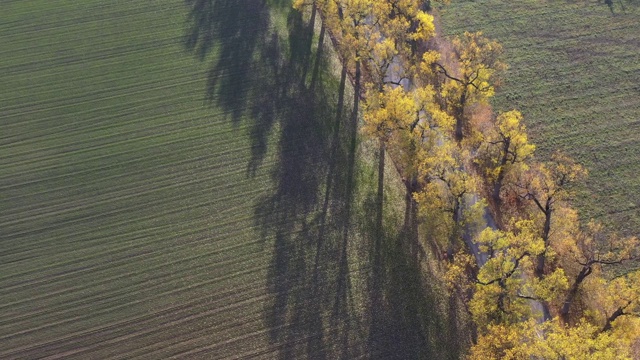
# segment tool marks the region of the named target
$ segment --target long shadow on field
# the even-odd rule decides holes
[[[263,43],[268,35],[268,13],[263,0],[184,0],[190,8],[188,20],[189,28],[184,38],[185,47],[203,61],[212,52],[218,56],[214,59],[208,75],[207,88],[207,99],[222,107],[230,113],[234,121],[238,122],[248,99],[252,81],[255,81],[256,72],[254,58],[254,54],[258,46]]]
[[[349,359],[364,355],[373,358],[447,358],[449,353],[434,341],[445,330],[448,319],[440,317],[435,294],[421,274],[417,261],[408,259],[406,249],[400,245],[407,232],[390,230],[377,237],[373,221],[377,202],[369,199],[369,188],[375,189],[375,172],[357,160],[356,132],[347,73],[331,74],[320,42],[313,42],[313,26],[320,21],[316,14],[304,16],[275,0],[270,1],[272,5],[286,9],[288,34],[278,36],[269,22],[269,10],[264,0],[186,0],[191,9],[185,46],[204,61],[211,61],[207,86],[207,98],[228,113],[235,124],[248,125],[252,146],[252,156],[247,167],[247,176],[253,176],[261,169],[268,145],[277,146],[274,165],[268,165],[275,185],[274,192],[259,199],[255,207],[255,223],[266,250],[273,251],[266,278],[267,298],[264,302],[263,325],[254,331],[268,330],[269,347],[260,349],[269,358]],[[403,229],[401,219],[391,218],[385,221],[389,228]]]
[[[250,173],[254,174],[257,167],[262,161],[267,149],[267,137],[276,120],[277,110],[281,105],[284,86],[289,80],[289,75],[280,64],[278,40],[269,23],[269,10],[264,0],[184,0],[190,9],[187,21],[188,28],[184,38],[184,46],[202,61],[212,62],[207,75],[206,90],[206,100],[217,108],[222,109],[237,126],[243,115],[250,113],[251,118],[255,120],[252,126],[252,159],[247,168]],[[270,0],[277,6],[283,6],[279,0]]]
[[[390,359],[458,359],[463,355],[462,350],[469,346],[470,336],[468,332],[469,326],[464,317],[459,317],[460,307],[459,301],[454,297],[449,297],[444,290],[438,285],[440,281],[423,268],[426,254],[420,243],[418,227],[419,223],[417,205],[408,191],[405,197],[405,212],[400,220],[400,214],[395,214],[387,209],[383,212],[384,226],[381,235],[374,238],[370,251],[373,267],[370,291],[371,305],[371,321],[369,334],[372,350],[379,358]],[[380,194],[370,191],[365,200],[366,218],[369,222],[369,228],[376,228],[374,221],[380,212]],[[388,224],[401,224],[398,230]]]

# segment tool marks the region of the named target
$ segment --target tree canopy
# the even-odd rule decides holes
[[[585,358],[618,359],[631,358],[634,347],[640,348],[640,271],[632,263],[640,258],[637,248],[639,239],[608,233],[596,222],[582,223],[570,203],[573,186],[586,178],[587,170],[568,156],[556,152],[549,161],[540,161],[535,154],[536,146],[530,142],[523,116],[518,110],[493,113],[488,102],[498,88],[505,66],[502,45],[477,32],[447,39],[451,51],[447,52],[433,40],[437,37],[433,16],[423,9],[419,0],[295,0],[295,7],[313,6],[321,15],[344,65],[358,84],[363,78],[362,105],[361,134],[380,143],[381,176],[386,150],[403,179],[428,229],[424,241],[446,247],[445,279],[465,300],[479,334],[469,353],[470,359],[552,359]],[[486,121],[474,121],[473,108],[486,107],[491,114]],[[477,234],[469,232],[470,223],[483,224],[485,229]],[[495,223],[484,218],[486,206]],[[484,256],[470,256],[475,246]]]

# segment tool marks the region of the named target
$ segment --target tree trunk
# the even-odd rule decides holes
[[[501,170],[495,183],[493,187],[492,195],[492,199],[494,203],[496,209],[496,213],[500,215],[501,202],[500,191],[501,193],[502,182],[504,178],[504,172],[505,171]]]
[[[591,274],[592,270],[591,265],[586,265],[588,266],[584,266],[578,275],[573,285],[569,291],[560,312],[560,315],[563,321],[566,323],[568,322],[568,317],[570,310],[572,302],[573,302],[581,284],[587,276]]]
[[[549,307],[549,304],[545,301],[539,301],[540,305],[541,303],[542,311],[543,321],[548,321],[552,319]]]
[[[463,119],[460,117],[463,115],[458,115],[460,116],[456,116],[456,120],[455,137],[456,141],[459,143],[461,142],[464,136],[463,133]],[[457,113],[463,113],[463,111],[457,111]]]
[[[460,143],[464,136],[464,132],[463,132],[465,124],[464,109],[466,101],[467,94],[466,87],[460,98],[459,104],[457,104],[455,114],[456,112],[456,116],[455,138],[458,143]]]
[[[544,275],[545,260],[546,256],[546,251],[544,251],[544,252],[536,256],[536,265],[534,270],[534,274],[538,279],[542,279]]]
[[[536,277],[540,279],[543,277],[546,257],[546,249],[549,243],[549,236],[552,211],[548,200],[544,212],[545,216],[545,220],[542,237],[545,247],[545,251],[537,256],[536,261],[536,266],[534,272]]]
[[[306,29],[305,29],[307,33],[305,41],[307,42],[308,46],[305,56],[304,65],[302,74],[301,79],[301,84],[304,88],[310,64],[310,57],[315,23],[317,10],[315,1],[311,8],[312,8],[309,23]]]
[[[359,59],[355,64],[355,68],[354,91],[354,111],[353,116],[355,120],[352,122],[357,125],[357,116],[359,108],[360,91],[361,73],[361,63]],[[356,56],[360,56],[357,53]]]
[[[455,197],[454,202],[454,206],[452,215],[452,219],[454,226],[453,230],[449,240],[449,244],[447,250],[447,256],[450,261],[453,260],[453,252],[455,243],[459,235],[459,227],[461,215],[460,212],[461,212],[460,199],[457,197]]]
[[[504,140],[503,150],[503,155],[501,159],[499,164],[500,170],[497,177],[493,187],[492,197],[496,210],[497,214],[500,214],[501,200],[500,194],[503,182],[506,175],[505,167],[508,162],[508,150],[510,146],[510,139],[508,138]],[[496,219],[500,221],[502,219]]]
[[[624,315],[624,309],[620,306],[607,320],[602,332],[609,331],[612,327],[612,322],[614,321],[620,316]]]
[[[545,245],[548,244],[549,237],[551,224],[552,209],[551,208],[550,200],[547,200],[547,202],[545,206],[545,224],[544,224],[542,237],[544,241]]]

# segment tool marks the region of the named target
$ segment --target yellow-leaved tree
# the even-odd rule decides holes
[[[386,84],[379,91],[374,84],[368,84],[363,103],[363,121],[362,131],[366,136],[380,140],[381,155],[384,149],[388,148],[396,166],[403,177],[410,193],[417,190],[416,176],[423,157],[436,149],[441,142],[447,137],[453,125],[453,118],[439,108],[435,100],[436,92],[432,86],[428,85],[407,90],[403,87]]]
[[[420,67],[424,74],[439,74],[444,78],[441,82],[441,95],[451,114],[456,119],[455,138],[459,143],[470,130],[470,122],[465,110],[469,105],[484,103],[494,95],[495,88],[499,83],[499,76],[506,68],[506,64],[500,60],[503,50],[500,44],[483,36],[482,32],[465,32],[462,37],[457,37],[452,40],[453,50],[457,63],[449,65],[445,63],[440,55],[434,51],[426,52],[423,56],[422,63]]]
[[[500,222],[500,213],[502,202],[502,192],[505,182],[515,182],[519,175],[528,168],[527,162],[532,158],[536,146],[529,142],[522,115],[517,109],[498,115],[496,121],[483,130],[483,141],[476,160],[484,174],[490,196],[497,216],[496,220]]]
[[[469,359],[476,360],[498,359],[539,360],[592,359],[612,360],[621,359],[632,359],[629,343],[621,340],[612,333],[603,332],[596,326],[584,320],[578,322],[575,326],[567,327],[557,319],[538,324],[533,318],[514,324],[495,324],[488,327],[486,332],[479,337],[477,342],[470,350]]]
[[[638,250],[639,240],[634,237],[621,237],[615,234],[607,233],[600,224],[591,221],[585,229],[578,232],[573,239],[569,240],[569,245],[556,250],[561,258],[562,265],[571,281],[570,287],[566,293],[559,314],[565,323],[571,323],[573,319],[579,318],[582,314],[576,303],[580,299],[579,294],[583,289],[585,294],[604,294],[619,285],[621,290],[625,284],[640,285],[634,281],[639,279],[635,276],[621,277],[611,282],[606,280],[607,274],[603,272],[603,268],[617,266],[629,261],[640,259],[640,254]],[[624,300],[611,301],[610,305],[597,305],[591,306],[591,311],[601,311],[609,325],[617,318],[614,314],[619,309],[633,313],[634,303],[637,309],[637,298],[633,296],[628,296],[629,306],[624,306]],[[633,294],[620,290],[618,295],[624,297],[628,294]],[[606,303],[607,301],[599,301],[596,303]],[[571,316],[572,310],[577,313]],[[639,295],[636,291],[635,296]]]
[[[526,297],[520,296],[520,290],[524,284],[523,272],[530,266],[531,258],[536,256],[543,251],[544,245],[536,230],[533,222],[529,220],[522,220],[515,223],[513,231],[504,231],[487,228],[481,233],[477,241],[482,251],[488,254],[489,258],[479,270],[477,277],[474,295],[470,302],[470,308],[473,318],[481,331],[491,324],[514,323],[531,315],[531,308]]]
[[[464,201],[466,196],[476,192],[479,181],[473,174],[465,170],[463,163],[469,156],[466,150],[461,149],[452,141],[442,137],[439,144],[430,149],[424,149],[420,153],[419,175],[418,177],[421,184],[421,190],[413,196],[420,206],[423,213],[428,214],[432,223],[438,223],[437,227],[444,230],[435,234],[434,238],[448,239],[447,248],[447,257],[451,259],[462,238],[466,222],[476,220],[467,218],[468,212],[464,212]]]
[[[535,270],[535,275],[540,278],[545,271],[546,248],[550,243],[552,220],[554,213],[561,203],[571,195],[570,186],[586,177],[587,171],[572,159],[562,153],[555,153],[549,162],[543,163],[536,163],[525,172],[520,174],[520,177],[513,187],[521,199],[529,200],[534,204],[532,213],[539,212],[542,216],[542,225],[541,236],[545,244],[545,251],[538,257]],[[575,224],[578,218],[573,217]]]

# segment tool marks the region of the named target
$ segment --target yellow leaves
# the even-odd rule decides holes
[[[566,327],[558,321],[555,320],[544,325],[545,337],[535,344],[540,356],[545,359],[600,359],[604,360],[625,359],[629,359],[628,349],[624,344],[619,342],[609,333],[600,332],[600,328],[583,320],[574,326]]]
[[[621,237],[616,234],[608,233],[604,230],[601,224],[591,221],[587,226],[585,230],[578,233],[576,237],[576,247],[578,252],[575,256],[576,261],[584,264],[590,262],[596,265],[608,265],[621,263],[639,257],[638,248],[640,244],[638,238],[634,237]]]
[[[415,33],[411,35],[411,38],[416,41],[423,41],[429,39],[435,35],[434,17],[427,13],[422,11],[418,11],[415,17],[418,23],[418,27]]]
[[[640,270],[636,270],[615,278],[609,282],[608,287],[610,293],[621,299],[625,299],[616,304],[621,306],[626,305],[624,302],[631,302],[631,305],[640,305]]]
[[[452,42],[455,50],[458,54],[463,69],[463,74],[468,75],[483,69],[492,69],[496,71],[502,71],[506,70],[506,64],[502,63],[499,58],[503,52],[503,48],[499,42],[490,40],[483,36],[483,32],[479,31],[473,33],[469,32],[465,32],[462,38],[456,37]]]
[[[432,85],[428,85],[421,87],[417,87],[413,90],[414,98],[420,109],[424,109],[427,106],[434,103],[434,97],[436,93]]]
[[[501,114],[497,117],[496,124],[498,132],[498,139],[495,140],[509,141],[509,150],[512,154],[511,162],[521,161],[522,162],[533,155],[535,149],[535,145],[529,143],[526,131],[526,128],[522,121],[524,116],[517,110],[513,110]]]
[[[394,1],[392,7],[390,1],[373,1],[373,14],[376,19],[382,33],[387,37],[397,40],[400,46],[409,45],[407,41],[422,41],[427,40],[435,35],[434,17],[429,14],[420,10],[420,1],[416,0],[403,0],[401,1]]]
[[[533,353],[532,344],[537,341],[537,335],[534,330],[536,323],[529,319],[528,321],[513,325],[502,324],[490,325],[487,329],[486,333],[481,335],[478,339],[477,344],[472,347],[469,355],[469,359],[474,360],[506,359],[530,359],[535,355],[539,355]]]
[[[592,279],[587,290],[587,298],[590,310],[588,314],[599,329],[615,340],[617,346],[627,349],[635,344],[640,346],[640,270],[635,270],[609,280],[599,277]]]
[[[319,0],[315,4],[321,11],[324,21],[333,37],[337,41],[340,53],[349,66],[353,66],[354,62],[362,61],[367,66],[383,68],[395,59],[401,59],[405,64],[403,71],[412,69],[411,58],[413,42],[427,40],[435,35],[434,19],[430,14],[419,10],[421,2],[417,0],[388,1],[368,0]],[[299,8],[304,4],[306,0],[295,0],[294,7]],[[378,76],[380,83],[384,76]]]
[[[621,276],[617,277],[606,283],[604,291],[605,296],[601,297],[600,307],[604,313],[606,317],[609,317],[617,311],[622,311],[620,318],[629,315],[640,316],[640,270],[635,270]],[[636,337],[640,337],[639,332]]]
[[[487,331],[478,338],[477,344],[472,347],[468,359],[522,359],[569,360],[598,359],[604,360],[625,359],[630,359],[628,342],[619,340],[620,338],[607,333],[600,333],[598,327],[585,321],[580,321],[576,326],[566,327],[556,319],[539,324],[531,320],[514,324],[500,324],[487,326]]]
[[[425,51],[422,57],[422,61],[420,63],[420,70],[425,74],[430,75],[434,73],[433,70],[434,64],[438,62],[441,58],[441,54],[437,51],[433,50]]]
[[[457,37],[452,40],[455,55],[457,55],[457,66],[442,62],[432,53],[424,55],[420,68],[421,72],[428,76],[435,74],[440,74],[441,83],[441,97],[445,100],[447,108],[456,117],[456,138],[459,142],[465,137],[465,133],[471,132],[468,115],[465,110],[471,105],[486,104],[488,99],[493,95],[499,79],[499,75],[506,67],[499,59],[502,53],[502,47],[496,42],[486,39],[480,32],[476,33],[465,32],[463,38]]]
[[[467,291],[470,284],[469,282],[468,275],[469,269],[475,268],[475,259],[473,255],[460,251],[454,255],[452,262],[447,263],[447,268],[443,278],[449,289],[457,288],[461,291]]]
[[[292,6],[295,9],[299,11],[302,11],[300,10],[304,9],[302,8],[308,4],[304,1],[306,0],[294,0]]]
[[[561,206],[557,206],[552,217],[552,225],[553,231],[550,235],[550,244],[554,251],[559,254],[559,257],[566,258],[571,254],[577,253],[575,235],[577,234],[579,221],[577,212],[572,208]],[[543,215],[540,220],[541,224],[544,220]]]
[[[562,268],[557,268],[552,273],[545,276],[541,279],[534,277],[530,279],[523,291],[523,293],[535,298],[550,302],[561,297],[569,287],[569,282]]]
[[[448,99],[451,108],[455,108],[457,106],[464,106],[465,104],[460,104],[461,98],[462,93],[468,88],[465,84],[455,81],[446,81],[441,87],[441,95],[444,99]]]
[[[538,163],[522,177],[520,186],[524,191],[524,196],[540,202],[545,202],[549,199],[554,202],[562,200],[570,196],[569,185],[582,180],[587,177],[588,171],[569,157],[561,153],[556,152],[552,156],[551,161],[544,163]]]
[[[526,276],[523,271],[531,267],[531,258],[542,253],[544,249],[544,242],[538,235],[532,220],[521,220],[514,224],[514,231],[504,231],[487,228],[481,232],[477,241],[482,252],[488,253],[490,257],[478,272],[476,290],[469,307],[475,320],[480,328],[492,323],[513,322],[529,314],[531,309],[524,297],[534,297],[540,295],[548,295],[564,289],[561,272],[556,275],[548,283],[526,284]],[[529,292],[523,295],[522,291]]]
[[[379,62],[389,61],[397,54],[397,50],[395,49],[395,45],[392,39],[387,38],[379,40],[374,43],[372,53],[375,60]]]
[[[406,93],[403,88],[399,87],[393,88],[390,86],[385,86],[382,91],[376,90],[373,86],[369,86],[366,92],[366,96],[363,105],[363,111],[364,125],[362,129],[363,133],[369,136],[375,137],[383,141],[389,140],[393,133],[399,130],[407,129],[411,123],[415,121],[417,111],[416,104],[412,96]]]
[[[365,98],[363,102],[363,111],[364,125],[361,131],[367,135],[387,141],[392,138],[394,133],[403,138],[412,137],[420,143],[435,135],[431,132],[442,133],[450,131],[454,122],[453,118],[439,108],[435,101],[435,91],[431,85],[416,88],[408,92],[401,87],[383,86],[381,91],[372,84],[368,84],[365,94]]]
[[[522,198],[532,200],[537,208],[543,212],[553,210],[558,202],[571,196],[570,185],[587,177],[587,170],[567,156],[560,153],[555,153],[552,157],[551,161],[544,163],[536,163],[519,176],[517,187],[518,195]],[[546,204],[550,205],[548,209],[545,209]],[[576,220],[575,215],[571,218]]]
[[[435,50],[425,51],[420,59],[414,56],[415,42],[427,40],[436,34],[432,16],[420,10],[418,0],[378,1],[372,0],[317,0],[316,4],[350,72],[355,61],[361,61],[366,94],[363,104],[364,134],[386,142],[390,155],[407,180],[419,175],[420,191],[414,194],[422,215],[429,216],[438,241],[447,241],[450,250],[461,243],[462,229],[474,219],[481,219],[485,209],[481,206],[467,212],[461,205],[480,188],[479,181],[470,170],[468,145],[478,150],[479,162],[493,192],[519,206],[524,198],[535,199],[545,215],[561,208],[554,203],[567,197],[566,185],[586,176],[586,170],[564,155],[555,154],[551,162],[529,167],[536,146],[529,142],[521,113],[515,110],[499,114],[492,126],[479,131],[480,126],[473,122],[471,105],[485,103],[494,93],[501,73],[507,67],[500,59],[502,46],[479,33],[466,33],[452,42],[457,62],[452,64]],[[478,271],[475,286],[467,281],[475,257],[459,253],[449,265],[444,279],[451,286],[476,291],[468,306],[481,331],[478,343],[471,351],[471,358],[623,358],[620,342],[625,333],[637,333],[640,323],[624,316],[615,319],[612,330],[605,334],[599,333],[606,320],[619,309],[625,312],[639,312],[640,275],[632,274],[606,282],[597,266],[579,290],[597,290],[597,295],[587,299],[580,293],[580,304],[589,307],[591,324],[585,321],[566,328],[556,320],[543,324],[530,320],[523,322],[531,313],[530,298],[549,302],[551,312],[559,311],[560,302],[584,267],[575,265],[593,261],[617,261],[631,256],[638,244],[637,239],[610,238],[602,243],[598,229],[581,232],[576,230],[577,216],[569,210],[553,215],[550,241],[546,245],[540,235],[542,224],[548,228],[550,217],[527,213],[507,231],[485,229],[479,236],[478,245],[490,258]],[[384,85],[405,78],[412,80],[412,89]],[[293,0],[296,8],[309,4],[310,0]],[[510,192],[500,192],[501,183],[512,185]],[[534,259],[543,253],[547,263],[534,263]],[[543,264],[542,271],[533,272],[535,264]],[[484,142],[480,149],[476,140],[483,136]],[[568,323],[581,317],[573,314]],[[452,141],[454,129],[457,142]],[[627,336],[626,345],[633,340]]]
[[[522,116],[520,112],[516,110],[513,110],[508,112],[500,114],[498,118],[498,127],[502,133],[509,133],[514,130],[519,132],[522,120]],[[522,124],[522,130],[524,127]]]
[[[489,183],[493,188],[492,197],[497,204],[501,199],[503,186],[514,184],[528,168],[528,162],[533,156],[535,145],[528,142],[528,138],[521,113],[515,110],[499,114],[495,123],[488,126],[484,129],[484,139],[479,150],[476,161],[481,167]]]
[[[488,285],[475,284],[475,291],[472,298],[469,302],[469,310],[476,325],[482,333],[485,331],[487,326],[507,322],[503,319],[510,315],[500,309],[499,304],[499,298],[507,298],[506,293],[496,282]]]
[[[423,128],[436,129],[441,133],[448,133],[452,130],[456,120],[439,106],[435,99],[436,93],[432,85],[427,85],[420,87],[416,87],[413,91],[415,101],[418,106],[418,110],[423,111],[424,117],[422,123]]]
[[[549,172],[556,184],[566,184],[584,179],[588,176],[588,171],[573,159],[566,155],[560,152],[555,152],[552,156],[551,160],[547,165]]]
[[[544,251],[544,244],[542,240],[538,235],[538,231],[533,221],[529,220],[520,220],[515,223],[515,231],[504,231],[487,228],[481,232],[477,241],[482,251],[490,251],[496,253],[495,258],[506,256],[517,258],[526,253],[530,256],[538,255]]]
[[[425,182],[427,187],[431,189],[430,194],[429,201],[437,201],[438,198],[442,203],[442,209],[446,211],[452,211],[455,206],[461,202],[461,197],[465,194],[473,193],[477,188],[479,184],[475,176],[464,170],[463,165],[463,160],[469,156],[467,152],[459,148],[455,143],[440,138],[440,144],[426,151],[420,153],[418,173],[420,179]]]
[[[426,178],[430,179],[432,178],[443,177],[447,171],[463,166],[459,161],[459,149],[450,141],[446,141],[444,142],[427,153],[422,154],[420,165],[420,174],[421,178]]]
[[[366,18],[371,12],[373,4],[372,0],[341,0],[343,13],[344,17],[354,22],[360,22]]]
[[[621,316],[613,323],[613,327],[611,331],[611,337],[617,340],[617,342],[626,347],[630,348],[635,345],[636,349],[640,346],[640,318],[636,316]]]
[[[446,112],[441,109],[435,102],[427,104],[426,110],[430,115],[430,126],[433,128],[437,127],[441,132],[446,133],[452,132],[455,124],[455,119],[450,115]]]

